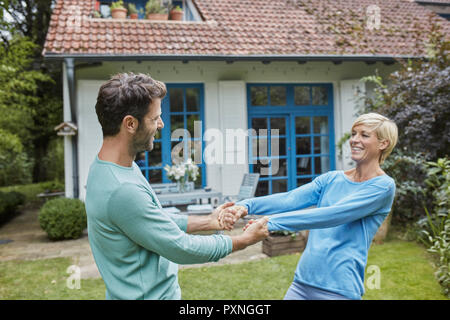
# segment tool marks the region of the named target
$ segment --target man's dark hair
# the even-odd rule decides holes
[[[103,136],[116,136],[119,132],[122,121],[125,116],[130,115],[136,118],[140,125],[143,118],[149,111],[149,106],[155,98],[163,99],[167,92],[165,84],[159,81],[152,79],[149,75],[129,73],[120,73],[112,77],[109,81],[102,85],[99,91],[95,108],[103,132]]]

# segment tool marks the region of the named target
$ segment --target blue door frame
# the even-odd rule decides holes
[[[256,118],[287,118],[286,133],[286,144],[287,172],[287,190],[291,190],[323,173],[316,167],[317,159],[319,162],[323,159],[329,158],[328,170],[335,170],[335,146],[334,123],[333,108],[334,104],[333,97],[333,86],[329,83],[298,84],[294,83],[247,83],[248,128],[252,128],[252,120]],[[301,174],[297,172],[297,163],[302,158],[310,158],[305,160],[310,161],[310,174]],[[305,155],[297,154],[297,141],[307,141],[309,138],[310,144],[310,153]],[[309,119],[309,133],[297,132],[296,125],[297,118],[305,120]],[[320,141],[328,139],[328,153],[316,153],[315,144]],[[255,165],[252,162],[253,144],[254,138],[249,137],[249,171],[254,172]],[[281,87],[283,105],[277,105],[271,101],[280,101],[279,95],[276,100],[271,98],[272,89],[280,91]],[[316,119],[324,119],[325,116],[328,124],[327,133],[318,132],[319,123]],[[304,90],[305,96],[303,97],[307,102],[299,104],[295,91],[300,91]],[[260,176],[260,182],[282,179],[283,177],[274,177],[270,176]],[[320,92],[327,97],[326,103],[322,103],[315,98]],[[258,101],[253,101],[252,88],[263,98]],[[268,185],[268,194],[272,194],[272,181]],[[270,121],[267,121],[268,127],[270,131]],[[251,105],[255,102],[257,105]],[[314,127],[315,123],[317,128]]]

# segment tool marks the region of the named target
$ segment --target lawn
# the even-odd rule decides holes
[[[183,299],[282,299],[291,282],[300,254],[295,254],[239,264],[185,269],[180,270],[179,276]],[[373,245],[369,253],[368,266],[373,265],[378,266],[381,276],[379,289],[367,289],[364,298],[368,300],[387,299],[399,299],[403,300],[416,299],[424,300],[431,299],[447,299],[440,292],[440,288],[433,274],[433,268],[431,258],[424,248],[416,243],[398,240],[393,240],[381,245]],[[28,261],[9,261],[0,263],[0,299],[104,299],[105,287],[101,279],[91,280],[81,280],[81,289],[68,289],[65,282],[70,275],[65,271],[71,263],[70,259],[59,258],[55,259]]]

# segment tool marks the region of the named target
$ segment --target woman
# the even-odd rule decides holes
[[[385,117],[375,113],[361,115],[354,123],[350,139],[351,157],[357,167],[346,171],[331,171],[316,178],[310,183],[288,192],[244,200],[236,203],[238,211],[250,214],[272,215],[267,223],[269,231],[287,230],[291,231],[310,230],[307,245],[298,264],[292,284],[285,295],[285,299],[360,299],[364,293],[364,275],[369,247],[378,228],[391,210],[395,192],[395,184],[392,178],[386,175],[380,167],[395,146],[398,134],[396,124]],[[316,207],[302,210],[312,206]]]

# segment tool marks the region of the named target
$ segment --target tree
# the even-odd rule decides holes
[[[52,129],[62,121],[62,98],[61,69],[50,69],[44,62],[41,54],[55,0],[10,0],[8,1],[0,1],[0,30],[3,41],[1,54],[7,66],[2,77],[8,86],[2,88],[0,100],[0,125],[11,132],[17,134],[30,158],[39,160],[48,155],[50,142],[57,137]],[[46,167],[41,165],[41,161],[36,161],[33,170],[33,181],[47,180]]]

